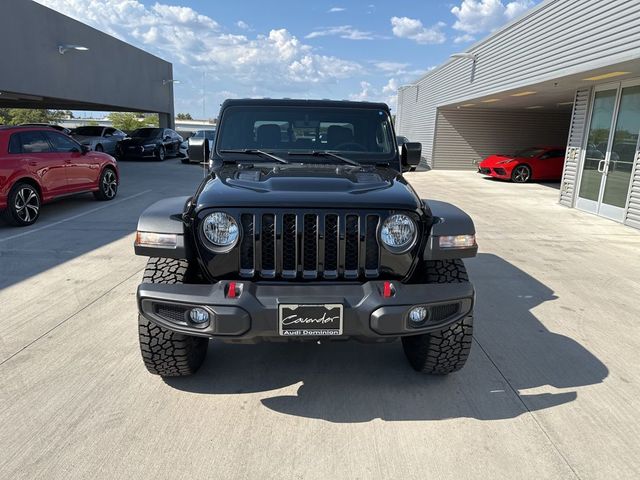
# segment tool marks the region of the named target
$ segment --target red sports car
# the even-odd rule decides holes
[[[97,200],[111,200],[116,196],[119,182],[119,174],[116,160],[108,154],[90,151],[68,136],[49,127],[18,126],[16,127],[0,127],[0,210],[5,220],[14,225],[21,226],[31,225],[38,219],[42,204],[62,196],[84,192],[92,192]]]
[[[481,174],[518,183],[523,183],[533,180],[561,180],[565,157],[565,149],[561,147],[534,147],[517,152],[513,155],[491,155],[480,162],[478,172]]]

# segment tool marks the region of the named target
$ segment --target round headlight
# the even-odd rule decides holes
[[[405,214],[395,214],[385,220],[380,231],[380,236],[383,243],[388,249],[394,253],[402,253],[411,247],[416,238],[416,226],[413,220]]]
[[[234,245],[237,241],[239,237],[239,228],[234,218],[227,214],[222,212],[215,212],[206,216],[203,222],[203,232],[206,239],[214,245],[220,247],[229,247]]]

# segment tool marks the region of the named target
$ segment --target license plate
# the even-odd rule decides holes
[[[343,329],[343,304],[306,304],[302,305],[294,304],[279,304],[279,333],[283,336],[335,336],[342,335]]]

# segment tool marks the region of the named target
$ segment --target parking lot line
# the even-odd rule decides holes
[[[24,236],[33,233],[55,226],[60,224],[83,216],[126,201],[140,196],[148,193],[153,190],[149,189],[127,197],[114,201],[108,203],[104,205],[76,215],[33,229],[24,232],[0,239],[0,243]]]

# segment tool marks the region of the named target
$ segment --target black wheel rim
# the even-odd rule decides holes
[[[102,182],[102,190],[106,198],[110,199],[116,196],[117,190],[117,180],[114,172],[110,170],[106,170],[103,175]]]
[[[18,218],[25,223],[29,223],[36,219],[38,215],[40,206],[38,194],[32,187],[21,187],[18,191],[15,198],[14,207],[15,212]]]
[[[514,173],[514,178],[517,182],[521,183],[525,183],[529,179],[530,175],[529,171],[527,167],[517,167]]]

